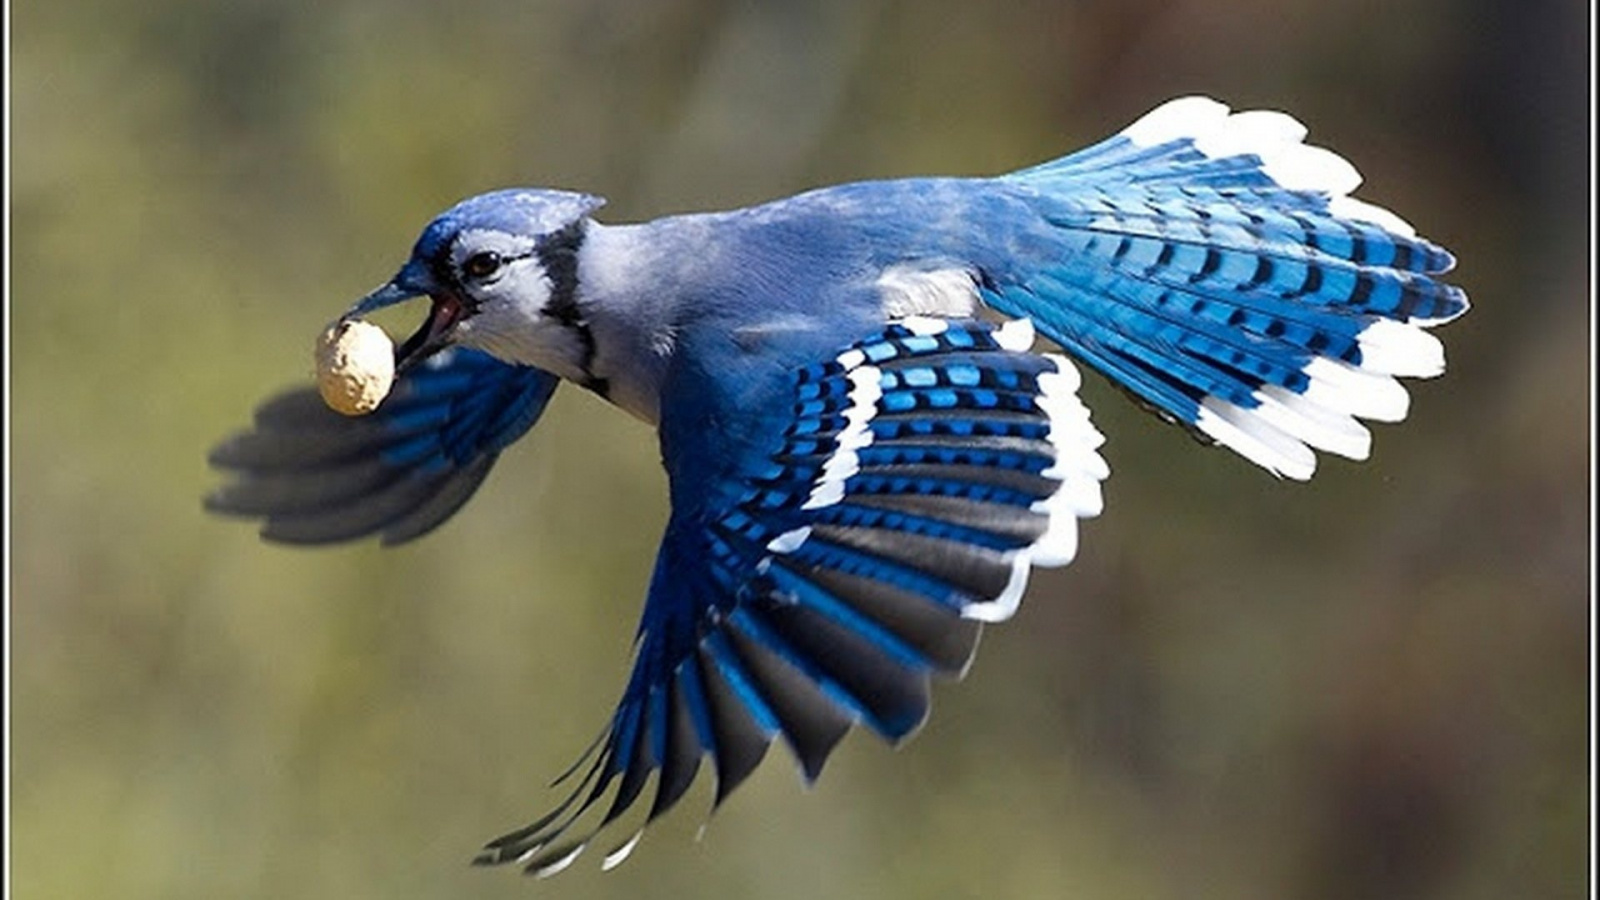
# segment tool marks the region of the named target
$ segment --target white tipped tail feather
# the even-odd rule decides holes
[[[1423,329],[1446,320],[1404,316],[1394,319],[1375,318],[1358,336],[1359,365],[1323,357],[1312,359],[1303,369],[1311,384],[1302,394],[1268,384],[1253,394],[1249,408],[1214,397],[1204,398],[1194,427],[1280,477],[1308,479],[1316,469],[1313,448],[1359,460],[1370,454],[1371,435],[1356,418],[1393,422],[1405,418],[1410,398],[1396,377],[1435,377],[1445,370],[1443,343]],[[1333,151],[1305,144],[1306,126],[1284,113],[1268,111],[1231,112],[1227,106],[1207,97],[1185,97],[1163,104],[1126,128],[1121,134],[1140,147],[1186,141],[1211,160],[1251,155],[1259,160],[1259,171],[1285,190],[1323,195],[1330,216],[1374,226],[1403,239],[1416,239],[1414,227],[1390,211],[1348,196],[1363,180],[1354,166]]]
[[[1356,167],[1333,151],[1302,143],[1308,131],[1299,121],[1282,112],[1258,110],[1231,113],[1229,107],[1211,98],[1196,96],[1177,99],[1159,106],[1123,130],[1122,135],[1140,146],[1153,146],[1187,138],[1204,155],[1217,159],[1250,154],[1261,159],[1261,170],[1286,190],[1323,193],[1330,198],[1330,211],[1343,218],[1367,222],[1408,238],[1416,235],[1414,229],[1400,217],[1383,208],[1348,197],[1363,181]]]

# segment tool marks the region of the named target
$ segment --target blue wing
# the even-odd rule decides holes
[[[927,716],[931,675],[960,675],[974,651],[981,622],[1002,620],[1016,610],[1030,565],[1064,565],[1075,554],[1077,519],[1098,514],[1106,468],[1096,449],[1102,440],[1076,396],[1077,372],[1061,357],[1028,353],[1033,331],[1024,320],[997,330],[980,323],[910,319],[817,363],[784,373],[769,396],[697,411],[720,428],[686,427],[664,408],[667,463],[674,496],[712,499],[674,505],[643,614],[633,676],[583,779],[554,814],[488,844],[480,863],[522,862],[534,874],[550,874],[568,865],[601,829],[634,807],[654,774],[656,785],[645,824],[678,802],[707,758],[715,768],[718,804],[757,766],[772,741],[781,738],[792,750],[807,781],[817,777],[833,747],[856,721],[893,742],[909,736]],[[564,837],[614,786],[615,792],[599,824],[576,839]],[[605,858],[612,866],[633,849],[642,828]],[[729,433],[760,436],[728,444]]]
[[[313,388],[293,389],[266,402],[257,410],[253,429],[226,440],[210,453],[210,462],[234,477],[205,500],[212,512],[262,519],[261,535],[270,540],[300,544],[321,544],[378,535],[386,546],[418,538],[446,520],[475,493],[503,449],[526,433],[539,418],[560,379],[542,369],[506,364],[478,351],[455,347],[436,354],[401,374],[387,400],[370,416],[348,417],[329,410]]]

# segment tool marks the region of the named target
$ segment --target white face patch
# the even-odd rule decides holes
[[[976,283],[971,272],[964,268],[927,268],[906,264],[889,267],[876,282],[883,296],[884,317],[891,320],[917,316],[948,318],[970,317],[980,300]]]
[[[507,362],[538,366],[569,378],[581,377],[580,364],[585,352],[580,337],[564,324],[547,316],[553,287],[536,251],[534,239],[492,230],[479,229],[463,231],[451,247],[450,259],[464,300],[472,306],[474,312],[455,327],[454,342],[487,352]],[[487,274],[474,274],[474,258],[493,253],[499,265]]]
[[[504,361],[524,365],[538,366],[570,380],[582,380],[579,364],[584,352],[581,338],[576,332],[542,316],[536,309],[529,315],[523,307],[496,305],[484,305],[479,313],[460,323],[455,330],[454,343],[482,350]]]

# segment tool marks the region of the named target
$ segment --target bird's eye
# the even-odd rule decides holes
[[[502,256],[492,251],[483,251],[474,254],[467,259],[462,266],[463,273],[470,278],[480,280],[490,277],[499,271],[503,263]]]

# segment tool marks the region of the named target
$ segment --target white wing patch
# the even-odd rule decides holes
[[[1060,482],[1053,494],[1032,504],[1032,510],[1049,516],[1045,533],[1030,545],[1014,552],[1010,560],[1012,568],[1008,583],[998,598],[970,605],[962,610],[962,617],[987,622],[999,622],[1010,618],[1019,608],[1032,566],[1051,567],[1065,566],[1075,558],[1078,542],[1078,520],[1098,516],[1104,507],[1100,483],[1110,475],[1110,468],[1097,450],[1106,439],[1091,422],[1089,410],[1077,396],[1082,377],[1069,359],[1057,354],[1043,354],[1056,368],[1037,377],[1040,391],[1034,402],[1050,419],[1048,439],[1056,451],[1055,463],[1041,473]],[[1026,330],[1031,342],[1031,327]]]
[[[833,505],[843,501],[845,482],[859,472],[860,465],[857,451],[872,444],[874,435],[870,423],[877,411],[877,402],[883,395],[880,370],[874,366],[846,362],[847,356],[852,360],[860,356],[860,351],[850,351],[838,358],[850,370],[847,376],[852,386],[848,394],[851,404],[844,414],[847,425],[835,436],[835,449],[825,462],[802,509],[810,510]],[[804,542],[802,535],[789,550]],[[782,541],[787,535],[776,540]]]
[[[968,269],[956,267],[946,268],[927,268],[903,263],[886,269],[876,282],[883,296],[883,311],[886,319],[893,320],[916,316],[951,318],[970,317],[980,300],[976,282]]]
[[[1043,354],[1055,369],[1038,374],[1035,406],[1049,418],[1047,438],[1055,452],[1054,463],[1039,474],[1059,482],[1052,494],[1032,504],[1031,511],[1048,516],[1044,533],[1031,544],[1007,554],[1011,571],[1005,588],[993,599],[969,604],[960,611],[964,618],[987,622],[1006,621],[1019,608],[1032,566],[1062,567],[1074,560],[1078,546],[1078,520],[1095,517],[1104,509],[1101,485],[1111,471],[1098,450],[1106,439],[1092,423],[1089,410],[1076,395],[1081,385],[1081,375],[1070,360],[1058,354]],[[871,422],[883,396],[881,369],[867,363],[864,352],[854,348],[835,357],[851,381],[845,427],[836,435],[834,448],[801,508],[810,511],[844,502],[846,481],[860,471],[859,450],[872,444]],[[998,346],[1010,352],[1027,352],[1036,337],[1031,321],[1025,318],[1008,321],[992,333]],[[812,535],[812,527],[803,526],[776,536],[766,546],[774,554],[789,554],[798,550]],[[916,335],[936,335],[948,330],[947,321],[914,315],[899,322]]]
[[[994,341],[1003,348],[1015,352],[1029,352],[1036,340],[1036,330],[1031,319],[1024,317],[1007,321],[993,333]],[[1078,387],[1075,385],[1068,390],[1074,394]]]

